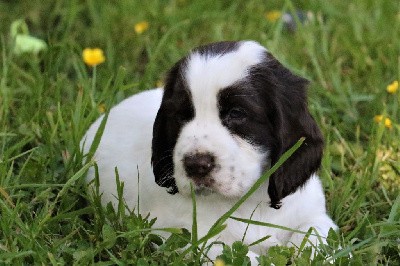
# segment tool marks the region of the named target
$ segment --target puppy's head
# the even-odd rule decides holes
[[[190,194],[190,183],[198,194],[217,193],[227,197],[240,197],[247,191],[267,168],[272,164],[301,137],[307,138],[303,144],[269,180],[268,191],[271,207],[279,208],[281,199],[294,192],[307,181],[311,174],[317,170],[321,161],[323,142],[321,134],[314,120],[307,109],[306,90],[307,81],[295,75],[282,65],[263,47],[256,42],[245,41],[243,42],[220,42],[197,48],[186,57],[180,60],[169,72],[161,105],[154,124],[152,150],[152,164],[157,184],[168,188],[170,193]]]

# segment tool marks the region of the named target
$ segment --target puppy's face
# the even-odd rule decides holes
[[[301,137],[306,137],[306,143],[270,179],[268,189],[272,207],[278,208],[280,200],[300,187],[319,166],[322,152],[322,137],[307,109],[305,92],[306,80],[294,75],[274,58],[257,42],[221,42],[198,48],[177,63],[171,70],[168,76],[161,105],[156,118],[153,131],[152,162],[157,184],[169,188],[170,193],[190,194],[191,183],[198,194],[207,195],[211,193],[217,193],[227,197],[240,197],[250,188],[268,166],[276,162],[283,153]]]

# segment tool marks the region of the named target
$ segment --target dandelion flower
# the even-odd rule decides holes
[[[392,122],[389,118],[385,118],[382,116],[384,115],[377,115],[374,117],[374,121],[377,123],[381,123],[383,119],[384,119],[384,123],[385,127],[390,129],[391,127],[392,129]]]
[[[105,61],[105,57],[102,49],[98,48],[90,49],[92,48],[85,48],[83,51],[82,58],[83,56],[83,61],[89,66],[93,67],[104,62]]]
[[[390,84],[388,85],[386,90],[387,90],[388,93],[392,94],[396,93],[399,87],[399,82],[396,80],[394,81]]]
[[[147,21],[143,21],[138,23],[137,22],[134,26],[134,29],[137,34],[141,34],[146,31],[147,31],[149,27],[149,23]]]
[[[276,22],[280,17],[281,19],[282,13],[282,12],[278,10],[274,10],[272,11],[266,12],[265,14],[265,18],[270,22]]]
[[[385,127],[390,128],[392,128],[392,123],[390,119],[389,118],[385,118],[384,125],[385,123]]]
[[[374,116],[374,120],[376,123],[380,123],[382,121],[383,117],[383,115],[376,115]]]

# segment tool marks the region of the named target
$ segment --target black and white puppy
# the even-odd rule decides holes
[[[130,208],[135,208],[140,204],[140,212],[157,218],[156,227],[180,227],[191,228],[192,220],[191,184],[196,191],[198,226],[199,235],[205,235],[213,223],[237,201],[255,183],[262,173],[277,161],[281,155],[301,138],[305,136],[305,142],[285,164],[237,210],[234,216],[266,222],[304,231],[315,228],[322,237],[326,237],[329,229],[337,227],[326,213],[324,194],[318,177],[315,173],[320,165],[323,147],[323,140],[320,130],[308,110],[306,95],[307,80],[292,73],[280,63],[262,45],[251,41],[213,43],[196,49],[175,64],[168,74],[164,88],[150,90],[131,97],[112,108],[99,146],[95,154],[95,159],[98,165],[103,203],[116,202],[115,166],[125,186],[124,199]],[[268,235],[272,236],[251,249],[249,255],[253,262],[257,254],[265,253],[268,247],[275,245],[292,245],[299,246],[304,238],[304,234],[268,227],[251,225],[246,231],[245,242],[250,243]],[[229,244],[242,238],[246,230],[247,224],[228,219],[228,226],[216,239]],[[84,138],[84,151],[88,151],[102,119],[101,117],[90,128]],[[221,250],[215,246],[208,255],[214,258]],[[88,182],[94,178],[94,172],[92,168],[88,174]],[[317,243],[317,237],[311,236],[311,242]],[[141,203],[137,202],[139,192]]]

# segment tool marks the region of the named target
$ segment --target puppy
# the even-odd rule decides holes
[[[198,232],[200,237],[205,235],[214,222],[236,202],[280,156],[301,138],[306,137],[303,145],[235,212],[233,216],[275,224],[306,232],[312,226],[323,239],[335,225],[326,212],[324,195],[319,178],[315,173],[320,165],[323,147],[323,140],[320,130],[308,110],[306,95],[307,80],[294,74],[277,61],[263,46],[252,41],[214,43],[195,49],[188,55],[177,62],[168,73],[164,87],[143,92],[129,98],[112,108],[100,143],[94,157],[98,166],[103,204],[116,202],[115,166],[125,186],[123,198],[129,207],[139,209],[142,214],[157,217],[156,227],[192,228],[192,210],[191,185],[195,190],[197,206]],[[250,248],[249,256],[254,263],[257,254],[265,253],[269,247],[276,245],[289,245],[300,246],[305,234],[269,227],[252,225],[229,219],[225,230],[213,239],[229,244],[244,238],[245,243],[251,243],[269,235],[268,239]],[[103,118],[101,117],[90,127],[82,141],[84,152],[88,151]],[[214,259],[222,250],[215,244],[207,255]],[[88,182],[94,178],[94,170],[90,168],[87,178]],[[317,236],[310,236],[309,241],[314,244],[318,244]]]

